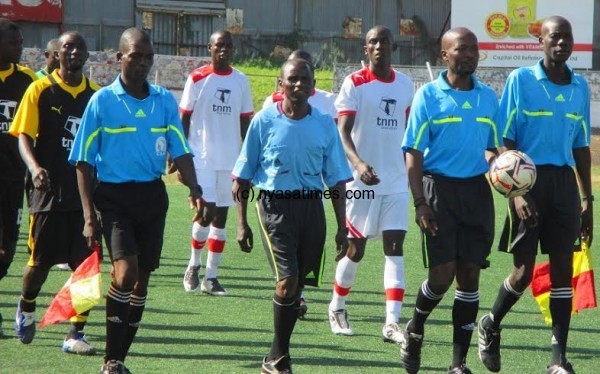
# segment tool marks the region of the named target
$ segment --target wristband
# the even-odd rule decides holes
[[[421,206],[422,205],[427,205],[425,197],[420,197],[414,200],[414,207],[417,208]]]
[[[199,191],[199,194],[201,198],[203,195],[203,191],[201,186],[197,184],[197,185],[190,188],[190,191],[196,189]]]
[[[593,202],[595,199],[594,200],[594,195],[588,195],[590,196],[585,196],[581,199],[584,201],[589,201]]]

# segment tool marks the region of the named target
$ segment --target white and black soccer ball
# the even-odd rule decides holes
[[[499,156],[495,158],[490,167],[489,174],[491,184],[499,193],[508,198],[525,195],[534,185],[536,180],[537,174],[535,165],[529,156],[522,152],[514,150],[510,150],[503,153]]]

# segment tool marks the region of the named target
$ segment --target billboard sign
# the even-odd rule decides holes
[[[0,17],[16,21],[33,21],[53,23],[62,23],[63,19],[63,8],[62,0],[0,0]]]
[[[576,6],[571,2],[559,0],[452,0],[451,27],[467,27],[476,34],[479,42],[480,56],[480,66],[489,67],[517,67],[531,65],[544,55],[538,40],[541,30],[541,24],[546,17],[557,15],[562,16],[569,20],[572,26],[575,42],[569,64],[576,68],[592,68],[592,55],[594,0],[578,0]]]

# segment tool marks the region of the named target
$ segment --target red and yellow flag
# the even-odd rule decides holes
[[[581,309],[595,308],[597,304],[594,280],[594,276],[591,252],[586,242],[581,242],[581,251],[574,252],[573,259],[573,276],[572,280],[573,294],[573,314],[577,314]],[[535,265],[533,277],[531,284],[531,291],[536,301],[545,320],[546,324],[550,325],[552,322],[549,305],[551,283],[550,278],[550,265],[548,261]]]
[[[81,264],[72,274],[69,279],[63,287],[57,294],[51,303],[39,324],[39,327],[43,327],[63,321],[89,310],[100,302],[102,298],[99,248],[96,248],[92,254],[86,259]]]

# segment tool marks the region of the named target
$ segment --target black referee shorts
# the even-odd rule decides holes
[[[423,179],[424,194],[427,202],[434,212],[438,227],[437,236],[425,235],[426,243],[426,250],[424,254],[424,261],[425,267],[433,267],[458,260],[469,262],[484,268],[489,265],[487,258],[490,253],[494,235],[494,222],[495,216],[493,200],[489,184],[484,175],[466,179],[445,177],[437,175],[425,175]]]
[[[94,193],[94,201],[96,208],[100,213],[103,235],[112,261],[131,256],[138,256],[138,267],[151,271],[159,267],[160,257],[162,249],[166,217],[168,206],[168,198],[163,181],[159,179],[151,182],[112,183],[100,182]]]
[[[260,199],[256,202],[264,249],[277,281],[290,277],[298,277],[300,288],[305,285],[319,286],[323,271],[325,257],[324,248],[326,233],[326,223],[323,203],[320,198],[300,199]]]
[[[539,244],[542,253],[546,254],[556,252],[573,252],[574,244],[580,234],[581,228],[581,205],[577,181],[574,170],[568,166],[561,167],[545,165],[537,167],[537,178],[534,186],[529,193],[535,204],[538,214],[538,223],[536,227],[528,228],[517,216],[512,200],[509,200],[508,212],[502,234],[499,243],[499,250],[512,253],[537,254]]]

